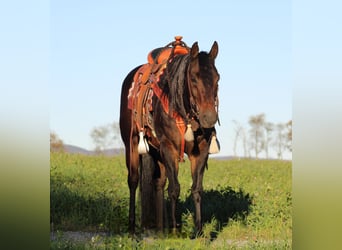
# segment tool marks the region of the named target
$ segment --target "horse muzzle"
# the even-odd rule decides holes
[[[218,120],[218,115],[216,111],[214,110],[206,110],[208,111],[200,112],[199,116],[199,120],[201,127],[206,128],[210,128],[214,127],[216,123]]]

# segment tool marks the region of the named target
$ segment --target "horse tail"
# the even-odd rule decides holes
[[[140,187],[141,209],[141,225],[143,229],[153,228],[156,224],[156,210],[155,191],[154,174],[156,170],[156,162],[150,154],[141,154],[140,167]]]

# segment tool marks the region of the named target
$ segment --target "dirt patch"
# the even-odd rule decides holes
[[[109,236],[109,234],[107,233],[101,232],[97,233],[89,232],[69,231],[66,231],[62,232],[59,231],[55,232],[51,232],[50,235],[50,240],[53,241],[61,240],[62,241],[81,242],[83,243],[88,242],[92,242],[97,241],[97,239]]]

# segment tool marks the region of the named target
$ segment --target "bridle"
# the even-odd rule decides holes
[[[189,65],[187,69],[187,74],[186,83],[188,88],[189,94],[190,107],[190,111],[188,115],[189,116],[188,119],[189,121],[193,119],[200,121],[199,120],[200,114],[199,109],[193,94],[191,88],[191,84],[190,71],[191,67],[189,62]],[[218,95],[216,95],[215,100],[215,110],[218,116],[219,113],[219,100]],[[218,118],[218,124],[220,125],[219,115]]]

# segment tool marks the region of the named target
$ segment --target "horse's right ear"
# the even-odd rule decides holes
[[[210,57],[214,59],[217,57],[218,51],[218,44],[215,40],[214,42],[211,49],[209,53]]]
[[[196,58],[199,52],[198,42],[195,42],[192,46],[190,52],[191,58]]]

